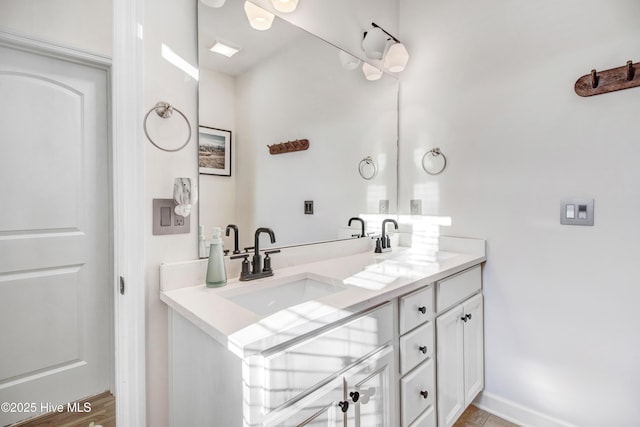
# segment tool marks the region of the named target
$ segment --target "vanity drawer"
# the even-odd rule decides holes
[[[437,291],[437,302],[436,307],[439,314],[457,303],[465,299],[481,289],[481,269],[479,265],[477,266],[440,281],[436,283]]]
[[[392,308],[391,303],[386,303],[336,327],[295,342],[290,346],[279,347],[272,352],[268,351],[263,354],[264,406],[267,411],[271,411],[305,391],[331,377],[360,359],[391,341],[393,334]]]
[[[429,285],[410,294],[404,296],[400,298],[400,333],[401,335],[424,323],[433,318],[434,311],[433,296],[433,286]]]
[[[421,414],[427,409],[435,403],[435,395],[434,366],[433,359],[430,359],[401,379],[401,405],[402,427],[408,427]]]
[[[427,322],[427,323],[400,337],[400,366],[402,375],[410,371],[420,363],[433,356],[434,344],[434,329],[433,322]]]
[[[431,406],[426,412],[419,416],[420,417],[413,423],[408,427],[436,427],[436,416],[435,407]]]

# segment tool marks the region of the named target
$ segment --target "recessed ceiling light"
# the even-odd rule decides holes
[[[227,44],[223,43],[219,41],[216,41],[212,47],[211,45],[210,51],[223,55],[230,58],[231,57],[240,51],[240,48],[233,47]]]

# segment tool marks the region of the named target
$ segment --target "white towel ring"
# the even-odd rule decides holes
[[[364,180],[370,180],[374,178],[377,174],[377,168],[376,164],[374,160],[371,156],[367,156],[360,161],[358,168],[359,173]],[[371,171],[366,171],[364,167],[370,165],[372,169]]]
[[[174,107],[169,103],[160,101],[150,110],[145,114],[143,123],[145,135],[154,146],[159,149],[166,152],[176,152],[184,148],[189,143],[192,133],[191,125],[187,117],[181,111]],[[187,123],[188,129],[188,135],[186,141],[180,147],[173,149],[168,149],[160,146],[154,142],[148,132],[147,125],[147,121],[148,117],[153,110],[158,114],[158,116],[164,119],[172,116],[173,111],[175,111],[181,115]]]
[[[443,172],[447,165],[447,161],[446,156],[442,153],[440,149],[436,147],[430,150],[425,153],[422,159],[422,166],[426,173],[430,175],[437,175]],[[442,157],[442,162],[441,166],[437,166],[430,168],[425,164],[425,159],[427,159],[427,156],[434,157]]]

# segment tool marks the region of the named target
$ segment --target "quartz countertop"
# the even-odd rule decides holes
[[[416,251],[406,248],[395,248],[393,252],[384,254],[362,253],[277,269],[272,277],[244,282],[234,279],[229,280],[226,286],[218,288],[208,288],[204,284],[161,292],[161,299],[173,310],[184,317],[239,357],[246,357],[281,344],[412,291],[478,264],[486,260],[485,253],[469,253],[440,251],[430,256],[421,255]],[[297,278],[301,279],[306,277],[332,281],[340,286],[341,290],[267,315],[261,315],[230,301],[231,296],[275,286]]]

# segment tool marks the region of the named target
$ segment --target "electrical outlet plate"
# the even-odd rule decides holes
[[[190,233],[190,216],[184,217],[176,214],[174,210],[176,204],[173,199],[153,199],[153,235],[179,234]]]
[[[411,215],[422,215],[422,200],[415,199],[410,201],[410,211]]]
[[[566,225],[594,226],[594,199],[567,199],[561,201],[560,218],[560,223]]]
[[[379,200],[379,214],[388,214],[389,212],[389,200]]]

